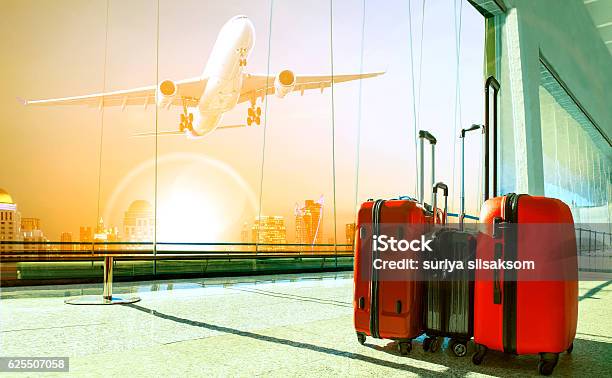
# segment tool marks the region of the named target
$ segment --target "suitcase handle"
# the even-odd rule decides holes
[[[433,187],[432,195],[433,197],[433,206],[434,222],[435,224],[435,219],[437,215],[437,193],[439,189],[443,189],[444,201],[444,209],[441,221],[442,221],[442,224],[446,224],[447,211],[448,199],[448,186],[441,182],[437,182]]]
[[[430,133],[429,132],[424,130],[420,130],[419,133],[419,138],[423,138],[428,140],[430,143],[430,144],[434,145],[437,143],[437,139]]]
[[[493,87],[493,112],[492,116],[493,120],[492,127],[492,133],[493,149],[492,153],[493,157],[492,192],[492,197],[497,196],[497,127],[498,95],[501,86],[494,76],[490,76],[486,79],[484,89],[485,99],[484,118],[485,116],[484,125],[485,140],[484,147],[484,199],[485,201],[489,199],[489,148],[490,123],[489,120],[490,116],[489,111],[489,89]]]
[[[460,207],[459,224],[460,230],[464,230],[464,222],[466,214],[465,211],[465,137],[466,133],[472,131],[481,129],[484,136],[486,136],[485,129],[484,125],[472,124],[469,128],[465,128],[461,130],[460,136],[461,142],[461,176],[460,199]]]
[[[430,143],[431,147],[431,185],[433,186],[435,182],[435,146],[437,142],[436,138],[429,132],[424,130],[420,130],[418,135],[420,142],[419,152],[420,158],[420,168],[418,174],[419,186],[419,202],[421,205],[425,205],[424,192],[424,141],[426,140]]]

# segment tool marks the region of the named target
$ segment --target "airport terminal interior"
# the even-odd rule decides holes
[[[448,192],[443,217],[454,226],[463,218],[470,229],[481,226],[484,197],[518,193],[559,199],[574,222],[578,276],[578,320],[572,352],[560,354],[553,376],[604,377],[612,370],[612,94],[612,0],[346,0],[280,1],[112,0],[78,1],[1,0],[0,63],[0,272],[0,373],[21,376],[4,365],[17,358],[68,358],[67,370],[43,373],[60,376],[396,376],[519,377],[539,375],[538,355],[489,351],[483,364],[472,364],[478,345],[468,341],[466,356],[458,357],[448,338],[435,354],[424,350],[425,336],[414,338],[410,353],[402,353],[400,341],[368,336],[363,345],[356,336],[355,307],[364,308],[355,297],[360,205],[379,198],[424,202],[437,207],[429,183],[445,182]],[[434,135],[435,153],[423,152],[423,130]],[[463,129],[490,130],[494,133],[463,133]]]

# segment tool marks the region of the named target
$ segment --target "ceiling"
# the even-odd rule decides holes
[[[601,36],[603,41],[612,55],[612,0],[583,0],[586,7],[589,12],[597,30]]]

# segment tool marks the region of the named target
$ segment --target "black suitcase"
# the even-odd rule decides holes
[[[476,251],[476,240],[475,236],[467,232],[449,228],[443,228],[435,231],[431,237],[432,241],[430,245],[432,249],[431,255],[438,260],[444,260],[463,261],[466,269],[440,273],[433,273],[439,275],[428,280],[426,287],[426,298],[424,312],[424,319],[426,338],[423,344],[423,349],[433,352],[438,350],[444,337],[451,338],[449,346],[455,355],[461,357],[467,355],[467,342],[473,337],[473,295],[474,291],[473,272],[467,268],[468,259],[473,259]]]
[[[428,280],[426,286],[426,298],[424,308],[424,321],[426,337],[423,344],[424,350],[434,352],[438,350],[444,337],[451,338],[449,346],[455,355],[461,357],[467,355],[467,342],[473,337],[473,320],[474,276],[473,271],[467,268],[468,262],[476,257],[476,237],[474,233],[464,231],[465,208],[464,201],[464,139],[466,132],[479,129],[481,125],[474,125],[461,131],[462,149],[461,200],[461,213],[459,219],[459,229],[446,227],[434,231],[431,236],[432,260],[445,261],[463,261],[464,269],[449,271],[436,270]],[[434,186],[434,208],[436,208],[437,189],[441,186]],[[445,197],[448,189],[443,186]]]

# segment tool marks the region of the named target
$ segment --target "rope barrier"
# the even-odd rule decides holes
[[[358,93],[357,135],[356,150],[355,182],[355,201],[354,206],[355,214],[354,219],[357,219],[357,207],[359,203],[359,184],[360,162],[361,135],[362,117],[362,80],[359,80]],[[363,73],[364,54],[365,36],[365,30],[366,0],[362,0],[362,22],[361,29],[360,62],[359,74]]]
[[[418,101],[417,110],[418,108],[417,116],[418,124],[418,128],[421,129],[421,119],[420,115],[421,111],[421,102],[422,72],[423,50],[424,33],[425,15],[425,8],[426,0],[422,0],[422,5],[421,30],[420,46],[419,63],[419,68],[418,91],[418,98],[417,96]]]
[[[104,106],[105,99],[103,96],[100,104],[101,120],[99,150],[98,185],[97,202],[97,210],[96,225],[98,225],[98,221],[100,218],[101,194],[102,163],[103,151],[104,121],[104,115],[105,111]],[[113,264],[113,258],[105,255],[104,260],[103,293],[103,300],[112,300],[112,282],[113,276],[112,272]],[[103,74],[103,86],[102,93],[106,93],[106,80],[107,66],[108,44],[109,18],[110,1],[108,0],[106,2],[105,40],[104,63]],[[94,252],[92,249],[92,255]]]
[[[101,196],[101,188],[102,166],[103,146],[104,124],[104,104],[105,98],[102,97],[100,108],[100,127],[99,150],[98,178],[97,205],[97,214],[95,224],[97,224],[100,218]],[[105,36],[104,60],[103,69],[103,78],[102,93],[106,93],[106,82],[107,64],[108,42],[109,18],[109,14],[110,4],[109,0],[106,0]]]
[[[154,239],[153,254],[157,255],[157,235],[158,201],[158,110],[159,112],[158,106],[155,106],[155,141],[154,146],[155,150],[154,163],[154,178],[155,182],[154,191]],[[159,40],[160,18],[160,1],[157,0],[156,29],[156,79],[155,84],[159,83]],[[153,267],[154,273],[155,275],[157,271],[157,265],[155,260]]]
[[[410,57],[412,89],[412,98],[413,120],[413,129],[414,149],[415,159],[414,157],[415,167],[415,176],[418,175],[418,150],[417,123],[417,115],[415,93],[414,57],[413,48],[412,19],[411,4],[410,0],[408,3],[409,27],[409,35]],[[416,179],[413,187],[415,187],[414,192],[417,193],[418,187]],[[418,198],[425,198],[420,196],[420,192]]]
[[[336,194],[336,165],[335,142],[335,114],[334,91],[334,65],[333,42],[333,0],[330,0],[330,55],[331,77],[331,82],[330,86],[331,90],[331,110],[332,132],[332,176],[333,214],[333,220],[334,244],[337,244],[337,217]],[[322,218],[323,214],[319,214],[319,223]],[[334,249],[337,253],[337,248],[335,245]],[[323,205],[320,211],[323,212]],[[336,266],[337,264],[337,258],[336,260]]]
[[[457,130],[460,129],[461,119],[461,101],[460,78],[460,64],[461,42],[462,14],[462,1],[458,2],[454,0],[454,22],[455,34],[456,56],[455,88],[454,120],[453,136],[453,154],[452,177],[451,200],[451,204],[452,208],[455,208],[455,197],[454,193],[456,185],[455,176],[456,178],[456,150],[457,140],[454,139],[458,135]],[[459,14],[457,16],[457,4],[459,4]]]
[[[264,174],[265,158],[266,146],[267,126],[268,104],[267,96],[264,96],[263,101],[264,108],[263,131],[262,153],[260,175],[259,205],[258,214],[258,219],[260,219],[262,214],[263,192]],[[270,74],[271,50],[272,23],[273,15],[274,0],[271,0],[270,4],[268,38],[268,50],[266,76],[266,89],[270,86],[269,78]],[[259,249],[259,235],[261,227],[257,227],[256,254]]]

